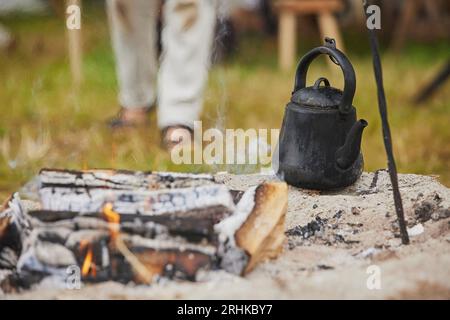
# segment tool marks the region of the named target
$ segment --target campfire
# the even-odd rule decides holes
[[[242,191],[231,190],[208,174],[151,173],[124,171],[100,170],[73,171],[44,169],[39,174],[37,187],[22,198],[16,193],[8,200],[0,211],[0,271],[7,275],[0,278],[1,289],[8,292],[29,288],[48,277],[66,281],[68,268],[77,267],[83,282],[117,281],[123,283],[150,284],[161,279],[170,279],[196,281],[198,272],[221,269],[234,274],[244,275],[260,262],[278,255],[284,243],[284,220],[287,207],[287,187],[285,183],[274,182],[261,184]]]

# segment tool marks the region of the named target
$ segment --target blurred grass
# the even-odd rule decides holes
[[[98,9],[83,11],[84,69],[85,80],[78,92],[72,88],[67,62],[64,21],[52,16],[29,17],[21,16],[2,18],[1,22],[8,26],[19,39],[19,45],[14,53],[0,53],[0,103],[2,110],[0,121],[0,197],[5,197],[37,173],[41,167],[80,168],[104,167],[149,170],[200,171],[212,168],[174,165],[159,146],[159,136],[153,112],[151,128],[112,133],[103,123],[117,111],[115,70],[104,13]],[[404,172],[439,175],[443,184],[450,185],[450,102],[449,82],[423,106],[413,106],[411,97],[438,71],[448,57],[450,45],[444,41],[433,44],[409,44],[402,54],[383,52],[384,77],[397,164],[400,172]],[[276,40],[256,35],[243,35],[237,52],[227,63],[213,67],[205,97],[204,128],[215,126],[230,128],[279,128],[285,105],[289,99],[293,84],[294,70],[282,72],[277,69]],[[364,134],[363,147],[367,171],[386,167],[371,61],[366,34],[346,36],[346,48],[355,68],[358,84],[354,104],[358,110],[358,116],[368,120],[369,126]],[[311,67],[308,79],[309,83],[320,76],[327,76],[332,85],[342,87],[342,77],[338,69],[330,71],[323,59]],[[318,40],[301,42],[299,49],[299,57],[310,48],[319,44]]]

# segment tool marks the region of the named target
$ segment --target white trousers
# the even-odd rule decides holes
[[[158,98],[158,126],[162,128],[172,125],[184,125],[193,127],[193,122],[199,119],[203,102],[203,92],[207,81],[216,17],[216,0],[166,0],[164,6],[162,40],[163,51],[159,71],[157,60],[157,34],[156,30],[159,5],[159,0],[107,0],[107,8],[110,24],[113,47],[116,59],[116,67],[119,89],[119,103],[126,108],[148,107],[153,105]]]

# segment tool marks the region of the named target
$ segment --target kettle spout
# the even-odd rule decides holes
[[[368,124],[365,120],[361,119],[354,124],[351,129],[346,138],[344,145],[339,148],[336,153],[336,161],[338,165],[341,169],[346,169],[350,167],[357,159],[360,153],[361,143],[362,134],[364,129]]]

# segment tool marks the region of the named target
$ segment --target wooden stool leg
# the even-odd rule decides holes
[[[342,51],[344,51],[344,44],[341,36],[339,27],[336,19],[331,12],[323,12],[318,15],[318,20],[322,41],[324,41],[325,37],[329,37],[335,39],[337,47]]]
[[[68,52],[71,71],[73,82],[76,87],[78,87],[82,81],[82,49],[81,30],[77,30],[67,30],[68,40]],[[75,5],[81,7],[81,0],[66,0],[66,6]]]
[[[296,46],[296,17],[294,13],[286,11],[282,11],[280,15],[279,22],[279,33],[278,37],[279,45],[279,64],[282,70],[289,70],[293,65],[295,60]]]
[[[327,37],[335,39],[337,48],[342,51],[345,51],[344,45],[336,19],[331,12],[323,12],[318,15],[318,20],[322,43],[324,41],[325,37]],[[334,63],[329,59],[327,59],[330,67],[335,67]]]

